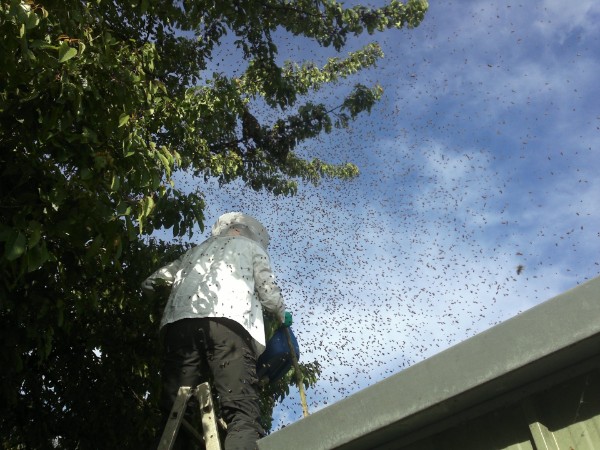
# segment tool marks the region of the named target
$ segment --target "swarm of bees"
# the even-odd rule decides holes
[[[318,360],[324,371],[316,388],[308,391],[311,412],[332,403],[513,316],[535,303],[539,303],[600,272],[597,219],[599,158],[591,151],[597,139],[598,119],[581,118],[578,110],[589,111],[587,99],[600,97],[600,86],[580,76],[600,55],[591,42],[599,37],[600,30],[587,28],[590,38],[568,44],[586,49],[577,60],[557,57],[564,49],[548,47],[544,28],[529,26],[535,23],[563,24],[559,14],[553,10],[481,4],[467,34],[449,24],[468,24],[456,15],[463,13],[442,2],[427,16],[421,26],[399,37],[392,32],[379,36],[386,58],[373,70],[359,75],[361,83],[382,83],[386,94],[369,116],[362,114],[348,130],[336,130],[298,148],[301,157],[356,163],[362,174],[354,181],[325,180],[318,186],[301,185],[296,197],[276,197],[246,189],[240,182],[220,187],[211,181],[201,186],[207,202],[207,222],[227,211],[245,211],[260,220],[271,233],[270,257],[289,310],[294,313],[294,328],[303,361]],[[274,426],[283,426],[302,417],[298,400],[293,392],[279,408]],[[293,46],[290,57],[326,61],[327,49],[297,52]],[[576,124],[577,141],[562,131],[567,123]],[[335,101],[318,92],[311,101]],[[547,49],[550,59],[534,49],[539,45]],[[510,26],[514,33],[495,33]],[[531,72],[538,66],[549,70]]]

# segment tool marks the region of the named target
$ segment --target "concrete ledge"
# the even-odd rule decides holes
[[[403,436],[451,415],[508,392],[551,373],[563,369],[593,356],[600,351],[600,276],[525,312],[322,410],[258,441],[259,450],[301,449],[314,450],[372,448]]]

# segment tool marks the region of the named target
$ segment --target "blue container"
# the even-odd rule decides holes
[[[270,383],[278,380],[288,372],[292,365],[292,359],[284,326],[278,329],[267,343],[265,351],[259,357],[257,363],[257,375],[260,380],[267,378]],[[292,344],[297,358],[299,361],[299,347],[291,328],[288,327]]]

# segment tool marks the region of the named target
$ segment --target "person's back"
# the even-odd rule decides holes
[[[219,396],[222,415],[228,426],[225,449],[252,449],[263,431],[260,425],[256,371],[256,359],[265,347],[263,308],[272,313],[282,322],[284,317],[284,307],[280,291],[275,283],[266,249],[269,239],[265,229],[258,221],[241,213],[229,213],[220,217],[213,228],[211,237],[198,246],[191,249],[176,261],[158,270],[143,283],[145,292],[152,292],[156,280],[161,279],[172,287],[161,322],[165,353],[163,371],[163,393],[161,404],[164,413],[168,414],[180,386],[194,386],[209,379]]]

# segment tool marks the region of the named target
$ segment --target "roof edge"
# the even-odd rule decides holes
[[[590,352],[597,351],[598,346],[581,344],[593,338],[600,338],[600,276],[526,311],[510,319],[381,381],[276,432],[258,441],[259,450],[289,448],[318,449],[353,448],[352,442],[393,428],[394,435],[401,436],[428,422],[470,406],[472,402],[481,402],[539,378],[551,371],[561,369],[591,356]],[[371,444],[375,444],[378,438],[373,438]]]

